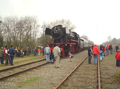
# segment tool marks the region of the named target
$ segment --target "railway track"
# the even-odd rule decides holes
[[[88,60],[85,60],[88,58],[86,57],[81,61],[82,62],[78,64],[77,67],[72,70],[68,75],[69,76],[67,76],[61,81],[62,82],[58,84],[55,88],[56,89],[101,89],[100,76],[100,67],[99,62],[98,60],[98,64],[88,64]]]
[[[5,68],[0,70],[0,80],[13,76],[24,72],[38,67],[51,63],[51,62],[46,63],[45,59],[40,60],[34,61],[31,62],[19,65],[10,67],[9,68]]]

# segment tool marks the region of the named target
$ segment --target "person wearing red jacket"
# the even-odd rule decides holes
[[[115,53],[116,62],[116,66],[120,67],[120,51],[118,49],[116,55]]]
[[[9,56],[8,51],[8,47],[6,46],[5,45],[4,52],[5,64],[7,67],[8,63]]]
[[[93,49],[92,52],[93,50],[94,59],[94,63],[97,64],[97,55],[100,54],[98,49],[97,45],[94,45]]]
[[[108,52],[108,56],[110,53],[109,44],[108,46],[107,44]]]
[[[112,45],[111,43],[109,46],[110,53],[113,54],[113,50]]]

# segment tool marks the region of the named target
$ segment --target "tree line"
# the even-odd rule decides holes
[[[13,44],[15,48],[16,47],[24,48],[28,47],[32,48],[36,46],[36,39],[37,31],[39,27],[38,20],[37,22],[37,17],[33,16],[27,16],[19,18],[17,17],[6,17],[3,19],[2,20],[0,24],[0,47],[3,46],[7,45],[9,48],[11,44]]]
[[[72,30],[75,29],[75,25],[70,22],[72,21],[64,19],[59,20],[55,20],[55,21],[49,23],[45,22],[44,21],[42,25],[39,24],[39,21],[37,17],[35,16],[26,16],[18,18],[19,17],[13,16],[8,16],[10,17],[1,18],[0,16],[0,47],[3,47],[7,45],[9,48],[12,45],[14,45],[14,47],[26,48],[29,47],[31,52],[32,52],[34,47],[41,45],[44,47],[46,46],[46,43],[50,43],[50,42],[52,38],[49,36],[45,35],[45,29],[47,28],[51,28],[55,26],[56,25],[60,24]],[[38,32],[41,35],[37,36]],[[42,30],[39,29],[41,28]]]
[[[115,38],[113,38],[110,36],[108,36],[108,40],[102,43],[103,44],[107,45],[108,44],[117,45],[115,44],[120,44],[120,37],[119,39]]]

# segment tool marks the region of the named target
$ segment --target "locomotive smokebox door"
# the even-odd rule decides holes
[[[45,33],[45,35],[51,35],[51,29],[47,28],[46,28]]]

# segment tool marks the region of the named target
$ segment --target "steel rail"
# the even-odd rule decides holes
[[[11,69],[19,67],[26,65],[27,65],[38,62],[46,60],[44,59],[40,60],[34,61],[31,62],[18,65],[14,66],[8,68],[0,69],[0,72]]]
[[[15,73],[5,76],[0,78],[0,80],[13,76],[17,74],[19,74],[32,69],[43,66],[52,62],[48,62],[37,66],[35,66],[31,68],[26,69]]]
[[[65,77],[55,88],[56,89],[58,89],[59,88],[61,84],[63,84],[70,75],[82,64],[88,57],[87,55],[77,66],[78,67],[76,67],[68,74],[69,75]]]
[[[100,56],[98,54],[98,89],[101,89],[101,85],[100,72]]]

